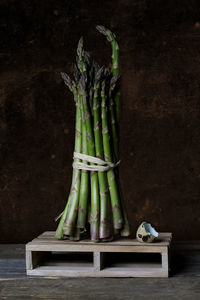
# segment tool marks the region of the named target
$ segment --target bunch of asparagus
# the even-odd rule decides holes
[[[116,166],[119,159],[119,133],[120,111],[119,74],[119,48],[114,34],[109,30],[102,26],[96,26],[97,30],[101,33],[106,36],[112,47],[112,69],[101,67],[95,62],[83,48],[83,39],[81,38],[78,44],[76,62],[74,66],[74,78],[72,81],[66,73],[61,73],[62,78],[73,94],[76,107],[75,138],[75,145],[74,152],[84,154],[104,160],[109,165]],[[90,234],[91,240],[95,242],[102,241],[112,240],[115,234],[120,234],[127,237],[130,233],[126,211],[121,192],[119,182],[119,175],[118,168],[109,167],[106,172],[100,171],[90,171],[80,168],[73,168],[72,184],[66,206],[62,214],[56,233],[56,237],[60,239],[64,238],[68,238],[72,240],[78,240],[90,229]],[[95,165],[95,163],[80,160],[76,155],[73,162],[86,165]]]

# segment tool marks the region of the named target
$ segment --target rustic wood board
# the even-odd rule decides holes
[[[110,242],[94,243],[87,239],[76,242],[67,240],[58,240],[54,238],[55,232],[45,232],[33,240],[26,245],[26,265],[27,275],[44,276],[55,276],[78,277],[168,277],[169,271],[169,259],[168,254],[172,236],[172,233],[159,233],[159,239],[154,243],[140,243],[136,240],[123,238]],[[156,262],[145,263],[129,262],[116,262],[110,266],[106,265],[106,256],[109,253],[124,253],[124,256],[129,253],[155,254],[156,253],[161,255],[160,263]],[[81,257],[82,253],[91,253],[92,257],[92,261],[81,261]],[[58,261],[54,260],[58,253],[67,255],[64,261],[60,260]],[[77,259],[71,261],[69,257],[69,253],[76,253]]]

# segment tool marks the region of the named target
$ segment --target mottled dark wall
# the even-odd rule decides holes
[[[71,73],[74,61],[76,45],[80,36],[84,36],[85,46],[100,64],[110,63],[110,48],[105,39],[96,32],[95,25],[102,24],[109,27],[116,33],[120,45],[123,104],[121,130],[121,181],[133,231],[142,220],[150,221],[161,231],[173,231],[175,239],[198,239],[200,232],[200,187],[200,6],[199,1],[123,0],[101,1],[89,0],[33,1],[0,0],[0,21],[1,25],[0,48],[1,71],[0,78],[0,228],[0,242],[21,242],[28,241],[43,231],[55,229],[54,217],[62,211],[70,185],[72,156],[74,139],[74,105],[72,96],[61,80],[59,72],[64,71]]]

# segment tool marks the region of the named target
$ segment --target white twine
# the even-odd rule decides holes
[[[104,172],[114,168],[118,166],[120,163],[120,161],[116,162],[118,163],[107,162],[101,159],[88,155],[76,152],[74,152],[73,158],[76,159],[78,159],[86,161],[90,163],[94,163],[99,165],[91,165],[80,162],[73,162],[72,166],[74,167],[72,168],[79,169],[89,171],[100,171]],[[55,219],[55,221],[56,221],[61,218],[61,217],[63,213],[62,211]]]
[[[73,162],[72,166],[76,169],[80,169],[88,171],[100,171],[104,172],[114,168],[118,166],[120,163],[120,161],[116,162],[118,163],[107,162],[101,159],[88,155],[76,152],[74,152],[74,154],[73,158],[83,160],[88,162],[98,164],[96,165],[91,165],[81,162]]]

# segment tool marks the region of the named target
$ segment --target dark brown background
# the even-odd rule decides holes
[[[110,48],[104,37],[100,36],[95,29],[95,25],[102,24],[109,27],[116,33],[120,45],[123,104],[121,130],[121,181],[133,232],[142,220],[152,222],[159,231],[172,231],[176,239],[198,239],[200,232],[200,192],[199,188],[200,176],[200,10],[199,1],[125,0],[100,1],[90,0],[33,1],[0,0],[1,43],[0,111],[0,242],[21,242],[28,241],[43,231],[55,229],[54,217],[62,211],[70,185],[72,156],[74,139],[74,106],[72,96],[61,80],[59,71],[71,72],[75,56],[76,45],[80,36],[84,36],[85,46],[100,64],[110,63]]]

